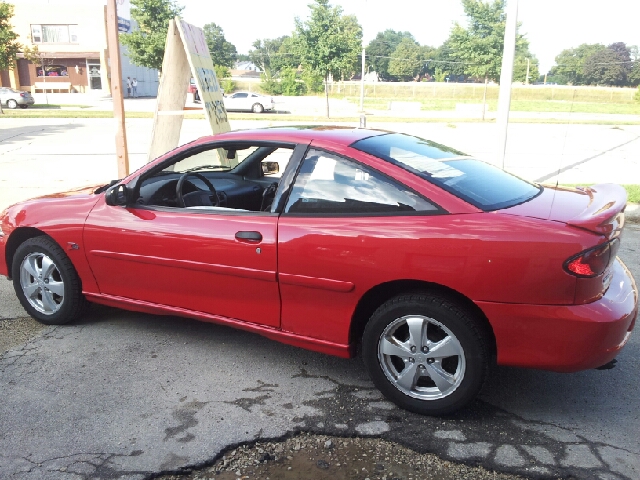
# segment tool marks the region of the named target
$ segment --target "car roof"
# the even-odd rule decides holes
[[[346,145],[350,145],[359,140],[370,137],[389,133],[388,131],[339,126],[322,126],[318,125],[312,126],[304,125],[302,126],[284,126],[245,130],[239,130],[200,138],[196,143],[209,143],[215,141],[271,141],[287,143],[307,143],[314,141],[321,143]]]

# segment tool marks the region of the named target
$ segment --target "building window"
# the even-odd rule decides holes
[[[46,72],[46,76],[55,77],[61,76],[64,77],[68,76],[68,71],[66,66],[58,65],[46,65],[43,72],[42,66],[38,66],[36,69],[37,75],[39,77],[45,76],[44,72]]]
[[[32,39],[33,43],[78,43],[77,25],[37,25],[33,24],[31,28]]]

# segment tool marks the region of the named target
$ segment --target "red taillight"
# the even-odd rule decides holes
[[[21,98],[22,97],[26,97],[28,95],[25,93],[20,93]]]
[[[580,277],[593,277],[603,274],[616,257],[619,246],[619,239],[615,239],[604,244],[584,251],[577,255],[570,258],[566,261],[564,266],[566,271],[573,275]]]

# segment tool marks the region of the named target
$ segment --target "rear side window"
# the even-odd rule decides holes
[[[396,214],[420,212],[440,213],[440,209],[417,194],[399,185],[379,172],[350,160],[318,150],[311,149],[302,164],[285,208],[285,213],[304,214]]]
[[[360,140],[351,145],[354,148],[390,162],[414,173],[484,211],[490,211],[510,207],[527,201],[539,194],[541,189],[537,186],[484,162],[466,156],[461,152],[427,140],[403,134],[384,134]]]

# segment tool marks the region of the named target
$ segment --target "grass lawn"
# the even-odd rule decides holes
[[[633,114],[640,115],[640,103],[627,102],[621,103],[581,102],[541,100],[511,100],[511,111],[532,112],[556,112],[579,113],[610,114]],[[465,99],[458,100],[454,99],[403,99],[408,101],[421,103],[421,111],[454,111],[457,104],[478,104],[482,101]],[[398,101],[397,98],[391,97],[387,98],[365,98],[364,104],[365,110],[388,110],[390,101]],[[487,103],[489,111],[497,111],[497,100],[491,98]],[[360,97],[343,97],[350,102],[359,105]]]

